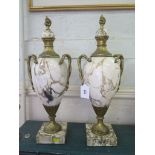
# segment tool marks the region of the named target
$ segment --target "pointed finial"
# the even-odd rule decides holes
[[[102,26],[105,24],[106,20],[104,16],[102,14],[100,17],[99,24]]]
[[[106,32],[104,28],[104,26],[106,22],[106,20],[104,16],[102,15],[101,15],[99,20],[99,24],[100,26],[97,32],[96,33],[95,40],[96,38],[97,44],[97,48],[95,52],[90,56],[93,57],[111,57],[112,55],[108,50],[106,46],[107,46],[106,43],[109,37]]]
[[[54,35],[50,28],[50,27],[52,23],[52,21],[46,16],[44,24],[46,28],[45,29],[42,34],[43,39],[44,38],[47,38],[54,37]]]
[[[48,30],[49,28],[50,27],[52,22],[51,21],[46,15],[45,21],[45,25],[47,28]]]
[[[107,36],[107,34],[105,30],[104,31],[104,26],[106,22],[106,20],[104,16],[102,15],[101,14],[99,21],[100,27],[98,31],[96,33],[96,37],[99,36]]]

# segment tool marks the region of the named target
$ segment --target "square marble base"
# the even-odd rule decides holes
[[[67,122],[57,122],[61,125],[62,129],[62,130],[54,134],[48,134],[43,131],[44,127],[46,123],[43,123],[41,127],[36,136],[36,143],[41,144],[65,144],[65,140],[67,128]]]
[[[110,132],[109,133],[109,134],[102,136],[98,136],[94,134],[91,132],[91,127],[94,125],[92,124],[86,124],[86,130],[87,142],[87,146],[117,146],[117,138],[115,133],[111,125],[112,124],[106,124],[105,122],[105,124],[108,128]]]

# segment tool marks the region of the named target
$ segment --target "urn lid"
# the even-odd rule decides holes
[[[97,48],[95,52],[90,56],[93,57],[110,57],[113,55],[108,51],[106,45],[107,47],[106,43],[109,37],[106,32],[104,28],[104,26],[106,22],[106,20],[104,16],[102,15],[101,14],[99,21],[99,23],[100,27],[96,33],[95,40],[96,38],[97,44]]]
[[[54,33],[52,32],[50,28],[52,23],[52,22],[46,15],[44,26],[45,24],[45,29],[42,34],[42,39],[44,43],[44,50],[39,56],[39,58],[59,58],[59,55],[55,52],[53,47],[53,43],[55,39]]]

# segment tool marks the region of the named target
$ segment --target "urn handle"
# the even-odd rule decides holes
[[[31,61],[32,59],[34,63],[37,64],[38,64],[37,56],[35,55],[30,55],[32,56],[28,56],[27,67],[28,65],[28,74],[32,87],[32,88],[35,92],[32,79],[31,68]]]
[[[71,73],[71,68],[72,70],[71,65],[71,56],[67,54],[64,54],[60,60],[59,63],[59,65],[62,65],[64,61],[65,57],[66,58],[68,59],[68,63],[67,76],[67,81],[66,86],[63,91],[62,91],[60,95],[61,95],[68,89],[69,85],[69,80]]]
[[[119,60],[120,62],[120,78],[119,85],[120,87],[121,77],[123,72],[124,66],[124,59],[123,55],[119,54],[116,54],[112,56],[115,58],[115,62],[116,64]],[[119,87],[118,88],[119,90]]]
[[[80,78],[82,82],[82,85],[84,83],[83,76],[83,74],[81,64],[81,59],[84,58],[89,62],[91,62],[91,58],[89,58],[85,55],[80,55],[77,61],[78,65],[79,73]]]

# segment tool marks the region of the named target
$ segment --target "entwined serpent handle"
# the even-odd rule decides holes
[[[62,65],[64,63],[64,59],[67,58],[68,59],[68,63],[67,76],[67,81],[66,86],[62,92],[61,92],[59,96],[60,96],[68,89],[69,85],[69,80],[71,73],[71,68],[72,70],[71,65],[71,56],[67,54],[64,54],[61,58],[59,62],[59,65]]]
[[[82,82],[82,86],[84,82],[82,69],[81,64],[81,59],[84,58],[89,62],[91,62],[91,58],[89,58],[85,55],[80,55],[78,59],[77,60],[79,72],[79,75]]]
[[[119,54],[116,54],[112,56],[115,58],[115,63],[119,62],[117,61],[120,60],[120,78],[119,85],[120,87],[121,77],[123,72],[124,66],[124,59],[123,55]],[[118,89],[119,91],[119,86]]]
[[[28,74],[32,87],[33,90],[35,91],[32,79],[31,68],[31,61],[32,59],[34,63],[37,64],[38,64],[37,56],[35,55],[30,55],[32,56],[28,56],[27,67],[28,65]]]

